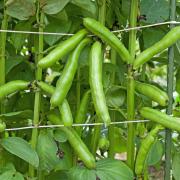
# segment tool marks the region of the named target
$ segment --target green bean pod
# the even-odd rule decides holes
[[[84,26],[90,31],[99,37],[108,44],[114,49],[116,50],[119,55],[122,59],[124,61],[128,63],[132,63],[133,59],[130,54],[129,52],[121,41],[111,32],[110,32],[108,28],[107,28],[102,24],[94,19],[90,18],[84,18],[83,21]]]
[[[176,131],[180,132],[180,119],[173,117],[170,116],[165,114],[165,113],[159,111],[151,108],[149,107],[144,107],[142,108],[141,108],[140,112],[141,116],[145,118],[146,119],[153,121],[160,124],[165,127]]]
[[[41,59],[38,63],[38,66],[42,68],[47,68],[51,66],[61,59],[64,56],[73,50],[87,34],[88,32],[84,29],[82,29],[74,35],[68,39],[62,42],[46,56]]]
[[[139,55],[135,60],[133,66],[134,69],[136,69],[138,68],[145,63],[150,60],[154,56],[167,48],[175,43],[179,40],[180,40],[180,26],[179,26],[177,27],[176,27],[171,30],[159,41],[152,46],[148,48],[141,53]]]
[[[94,169],[96,165],[95,164],[95,160],[93,156],[87,147],[81,139],[75,130],[71,127],[61,127],[61,128],[64,132],[65,133],[70,144],[79,157],[84,163],[86,167],[90,169]],[[56,125],[60,125],[61,123],[60,117],[53,113],[50,113],[48,116],[49,121]]]
[[[77,112],[75,119],[75,123],[80,124],[81,124],[85,123],[86,117],[86,115],[87,111],[90,98],[90,95],[91,91],[89,90],[85,92],[80,103],[80,105]],[[82,127],[78,126],[80,127],[75,127],[75,129],[80,136],[81,136],[82,132]]]
[[[66,64],[61,76],[60,77],[57,82],[56,85],[55,91],[52,96],[50,102],[53,107],[55,107],[61,105],[67,94],[72,84],[75,74],[77,70],[78,64],[78,60],[81,52],[86,45],[91,42],[91,39],[87,38],[85,38],[85,40],[84,38],[72,53],[71,53],[69,58],[67,64]]]
[[[168,101],[168,97],[167,93],[163,91],[157,87],[153,85],[148,84],[136,81],[135,84],[135,89],[140,93],[150,98],[154,101],[156,102],[162,106],[166,106]]]
[[[0,87],[0,100],[7,96],[8,95],[17,91],[28,89],[28,87],[30,84],[31,83],[26,81],[20,80],[13,80],[15,81],[11,81],[1,86]]]
[[[137,156],[135,166],[135,171],[136,175],[142,175],[145,167],[145,163],[148,156],[148,154],[153,144],[157,138],[157,135],[159,131],[163,129],[161,125],[156,125],[155,128],[152,129],[142,142],[139,150]]]
[[[72,126],[73,120],[73,119],[70,107],[68,102],[65,98],[61,106],[59,106],[59,110],[61,115],[64,126]],[[48,84],[41,81],[38,81],[37,84],[42,90],[51,95],[54,93],[55,89],[53,86],[49,85]]]
[[[110,117],[106,103],[105,95],[103,90],[102,77],[102,47],[100,42],[96,41],[92,46],[90,54],[89,63],[89,80],[92,96],[93,101],[95,108],[95,110],[98,116],[105,124],[105,125],[109,125],[111,121]]]

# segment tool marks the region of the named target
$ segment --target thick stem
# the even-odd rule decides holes
[[[33,124],[34,126],[38,126],[39,125],[40,109],[41,96],[40,92],[36,92],[35,94],[34,111],[34,119]],[[43,53],[43,35],[39,35],[38,44],[38,54],[36,58],[36,66],[38,62],[43,56],[42,51]],[[38,129],[36,128],[35,127],[32,131],[32,135],[31,142],[32,148],[36,149],[37,140],[38,136]],[[36,80],[41,80],[42,78],[42,69],[38,67],[37,66],[36,75]],[[43,25],[44,15],[42,11],[40,17],[39,32],[43,32]],[[30,177],[34,177],[35,174],[35,170],[33,166],[30,166],[29,169],[29,173]]]
[[[115,128],[114,130],[115,126],[113,125],[112,124],[109,128],[108,133],[108,137],[110,144],[108,153],[108,157],[113,158],[114,158],[115,153],[114,148],[114,147],[116,143],[114,139],[115,139],[115,132],[114,134]],[[115,65],[116,65],[116,60],[117,54],[115,50],[113,48],[111,51],[111,63]],[[115,72],[113,72],[111,77],[111,81],[113,85],[115,82],[115,74],[116,76]],[[115,112],[112,112],[112,122],[116,121],[115,120]]]
[[[128,73],[127,82],[128,80],[127,89],[127,120],[133,120],[134,118],[135,111],[134,108],[134,80],[132,67],[133,66],[129,65],[128,69]],[[128,124],[128,129],[127,148],[127,163],[129,167],[133,170],[134,168],[134,152],[135,144],[134,146],[135,138],[135,129],[134,124]],[[131,0],[130,18],[129,23],[130,23],[130,27],[135,27],[137,24],[138,3],[138,0]],[[132,30],[129,34],[129,51],[134,60],[135,57],[136,45],[136,30]],[[132,63],[134,62],[129,62]]]
[[[173,92],[174,68],[174,48],[173,46],[168,49],[168,59],[167,76],[167,91],[169,99],[167,110],[167,114],[170,115],[172,114],[173,102]],[[164,179],[166,180],[170,180],[171,178],[170,172],[171,168],[171,150],[172,142],[171,135],[171,131],[170,129],[166,129],[165,142],[165,172]],[[176,0],[171,0],[170,3],[170,20],[172,21],[176,20]],[[172,25],[171,24],[170,29],[174,27],[174,25]]]
[[[5,64],[6,54],[5,50],[6,46],[6,39],[7,33],[5,32],[1,32],[0,37],[0,86],[4,84],[5,84]],[[8,17],[6,13],[6,11],[4,8],[4,16],[2,22],[1,29],[6,30],[8,25]],[[1,113],[5,113],[4,104],[3,99],[1,102]]]

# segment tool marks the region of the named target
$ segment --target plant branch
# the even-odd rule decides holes
[[[39,125],[40,113],[40,109],[41,95],[39,91],[38,90],[35,94],[34,111],[34,117],[33,124],[34,126],[38,126]],[[38,53],[36,57],[36,66],[38,62],[43,56],[42,51],[43,53],[43,35],[39,35],[38,44]],[[31,144],[33,149],[36,149],[38,134],[38,130],[36,127],[32,132]],[[40,14],[40,21],[39,28],[39,32],[43,32],[43,26],[42,26],[44,19],[44,15],[42,11]],[[38,67],[37,66],[36,75],[36,80],[41,80],[42,78],[42,69]],[[29,173],[30,177],[34,177],[35,173],[35,171],[34,167],[30,166],[29,169]]]

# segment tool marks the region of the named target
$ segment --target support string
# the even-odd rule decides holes
[[[62,125],[47,125],[31,126],[24,127],[12,128],[6,128],[5,131],[13,131],[24,130],[28,129],[41,128],[53,128],[64,127],[63,123]],[[110,125],[126,124],[129,123],[140,123],[149,122],[149,120],[134,120],[130,121],[125,121],[115,122],[111,122]],[[88,126],[100,126],[104,124],[105,123],[90,123],[88,124],[72,124],[73,127]]]
[[[141,26],[139,26],[131,28],[126,28],[118,30],[112,31],[110,32],[116,33],[123,32],[127,32],[133,30],[139,30],[145,28],[158,26],[165,25],[173,24],[177,25],[180,24],[180,22],[174,21],[166,21],[168,22],[163,22],[152,24]],[[21,34],[31,34],[44,35],[48,35],[63,36],[73,36],[74,34],[65,33],[61,33],[47,32],[40,32],[28,31],[24,31],[10,30],[6,30],[0,29],[0,32],[14,33]],[[91,36],[95,36],[93,35],[88,35]]]

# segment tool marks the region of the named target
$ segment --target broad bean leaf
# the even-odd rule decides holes
[[[55,171],[60,170],[68,170],[72,167],[73,155],[72,148],[69,144],[68,142],[64,143],[59,143],[59,149],[57,155],[59,158],[60,159],[58,163],[55,168]]]
[[[45,180],[60,180],[60,179],[64,180],[68,180],[68,177],[66,172],[64,171],[60,171],[62,170],[59,171],[51,172],[48,176],[47,175]]]
[[[15,111],[24,111],[29,110],[30,112],[34,110],[34,98],[35,94],[31,92],[27,92],[29,93],[21,93],[21,95],[18,99],[14,108]],[[32,120],[32,117],[31,118]]]
[[[6,60],[6,66],[5,64],[6,68],[5,66],[6,70],[5,68],[6,71],[6,75],[16,66],[18,65],[25,60],[26,60],[26,58],[22,56],[17,55],[15,56],[8,56],[8,58]]]
[[[6,76],[7,81],[17,80],[22,79],[20,80],[32,81],[30,80],[34,79],[34,68],[33,70],[29,63],[23,62],[14,67],[13,68]]]
[[[4,173],[0,174],[0,179],[3,180],[24,180],[24,178],[22,174],[18,172],[15,171],[17,170],[10,170],[6,171]]]
[[[30,16],[34,16],[36,11],[36,8],[33,0],[9,0],[6,2],[7,8],[7,14],[11,16],[20,20],[28,20]]]
[[[53,18],[52,20],[52,17],[50,23],[46,26],[44,31],[48,32],[61,33],[68,33],[69,30],[71,25],[71,21],[66,21],[60,20]],[[63,37],[64,36],[59,35],[55,36],[57,35],[46,35],[44,38],[45,42],[49,45],[51,46],[56,43],[59,39]]]
[[[82,13],[86,16],[90,16],[96,18],[97,14],[97,8],[96,1],[89,0],[83,1],[85,0],[71,0],[71,4],[72,3],[77,6],[81,8],[83,10]]]
[[[176,152],[173,157],[172,166],[172,170],[173,178],[174,176],[175,180],[179,180],[180,174],[180,170],[179,172],[180,166],[180,153],[178,152]]]
[[[17,50],[20,50],[25,42],[25,41],[28,36],[28,34],[25,34],[21,33],[23,34],[17,33],[15,33],[11,35],[12,43]],[[17,23],[14,29],[14,30],[19,31],[30,31],[31,29],[31,21],[24,21]]]
[[[161,39],[162,39],[162,38],[165,34],[165,32],[158,28],[159,29],[153,28],[150,28],[143,30],[143,39],[144,49],[146,49],[153,45]],[[149,38],[150,37],[152,38]]]
[[[12,154],[16,155],[17,156],[27,162],[35,167],[38,167],[39,165],[39,159],[37,154],[35,150],[33,149],[32,148],[28,142],[21,138],[17,137],[10,137],[2,139],[1,144],[3,147],[4,148]]]
[[[113,86],[109,88],[106,94],[106,101],[108,106],[117,108],[118,107],[123,105],[126,98],[126,94],[125,90],[118,86]]]
[[[150,150],[149,154],[148,155],[147,161],[147,165],[149,165],[149,166],[157,164],[161,159],[163,155],[164,152],[163,147],[164,147],[161,141],[157,140],[153,145]]]
[[[106,158],[108,159],[103,159],[98,161],[96,164],[96,169],[94,170],[90,170],[84,167],[78,167],[78,166],[71,169],[70,168],[69,175],[69,179],[72,180],[86,179],[89,180],[95,180],[98,178],[102,180],[106,180],[110,179],[117,180],[121,179],[126,180],[132,180],[133,178],[133,173],[129,167],[124,163],[122,161],[110,159]]]
[[[60,129],[58,129],[54,131],[54,139],[59,142],[66,142],[67,141],[67,137],[65,133],[63,133],[65,132]]]
[[[58,152],[58,148],[54,140],[51,135],[51,134],[46,131],[41,131],[38,137],[37,147],[37,151],[39,156],[40,163],[39,161],[39,167],[41,170],[50,171],[56,166],[59,161],[59,160],[56,154]]]
[[[141,0],[140,7],[140,11],[141,15],[145,15],[147,19],[145,22],[148,23],[154,23],[163,22],[169,18],[169,2],[165,0]]]
[[[41,6],[43,10],[46,14],[56,14],[62,10],[63,10],[63,8],[71,1],[69,0],[57,0],[59,1],[55,0],[42,0],[40,1],[41,5]]]
[[[2,114],[1,113],[0,118],[4,117],[2,118],[7,118],[9,121],[12,117],[12,119],[17,118],[21,119],[28,118],[32,118],[33,112],[30,110],[23,110],[25,111],[12,112],[4,114]]]
[[[123,135],[123,131],[119,128],[118,127],[114,127],[113,130],[114,135],[113,148],[114,152],[119,153],[126,152],[126,146],[127,142],[126,144],[126,139]]]

